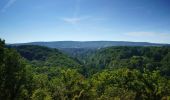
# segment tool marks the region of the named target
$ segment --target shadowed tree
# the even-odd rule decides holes
[[[25,79],[25,64],[24,64],[22,59],[18,53],[14,50],[5,48],[4,46],[4,44],[5,46],[4,41],[0,40],[0,56],[1,54],[0,59],[0,99],[3,100],[14,100],[18,98],[19,97],[22,90],[23,89],[21,89],[24,83]]]

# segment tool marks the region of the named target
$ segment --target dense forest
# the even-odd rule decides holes
[[[170,47],[166,46],[150,46],[146,47],[140,46],[141,47],[133,46],[121,46],[109,47],[97,49],[76,49],[60,50],[41,46],[31,45],[7,46],[3,40],[0,40],[0,100],[105,100],[103,99],[110,100],[170,100]]]
[[[101,48],[113,46],[170,46],[170,44],[157,43],[141,42],[137,42],[121,41],[54,41],[50,42],[36,42],[22,43],[18,43],[12,44],[13,46],[26,45],[34,45],[45,46],[51,48],[56,48],[60,49],[65,48],[87,48],[85,49],[90,48]]]

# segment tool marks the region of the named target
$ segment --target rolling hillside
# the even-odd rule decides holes
[[[140,42],[135,42],[119,41],[56,41],[52,42],[34,42],[26,43],[10,44],[13,45],[17,46],[20,45],[35,45],[44,46],[52,48],[59,48],[57,49],[68,48],[66,49],[71,48],[101,48],[113,46],[170,46],[170,44],[160,44],[156,43]]]
[[[16,46],[12,47],[15,48],[21,55],[21,56],[25,58],[31,62],[35,65],[41,66],[45,65],[43,66],[51,66],[68,67],[78,67],[81,65],[72,58],[66,55],[59,51],[59,50],[46,47],[33,45],[23,45],[21,46]]]

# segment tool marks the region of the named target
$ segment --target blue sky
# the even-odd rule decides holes
[[[0,0],[0,38],[5,39],[7,43],[16,43],[38,41],[63,41],[65,40],[82,41],[111,40],[112,41],[132,41],[145,42],[166,43],[170,43],[170,0]]]

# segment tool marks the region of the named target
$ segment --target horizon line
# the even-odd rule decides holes
[[[170,44],[170,43],[158,43],[154,42],[140,41],[118,41],[114,40],[116,41],[112,40],[61,40],[55,41],[51,40],[53,41],[37,41],[27,42],[23,42],[9,43],[5,43],[8,44],[21,44],[34,43],[43,42],[41,43],[52,42],[126,42],[139,43],[146,43],[159,44]]]

